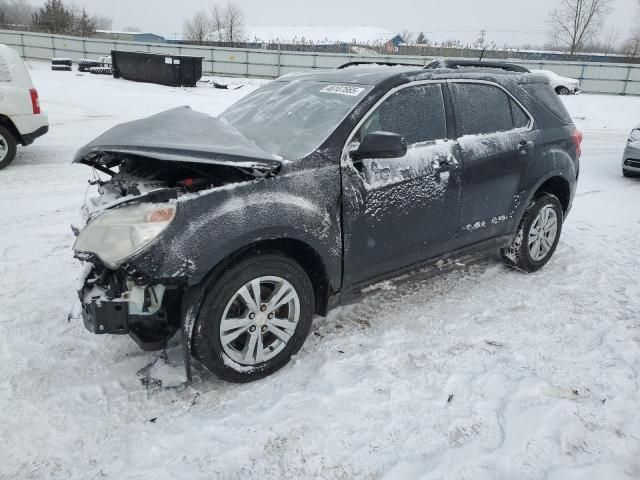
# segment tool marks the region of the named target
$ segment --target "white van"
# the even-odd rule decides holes
[[[48,132],[49,127],[47,114],[41,113],[37,91],[34,87],[26,66],[17,51],[5,45],[0,45],[0,169],[6,167],[15,159],[17,144],[29,145],[38,137]]]

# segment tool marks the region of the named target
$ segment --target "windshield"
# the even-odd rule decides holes
[[[360,102],[371,89],[371,86],[334,84],[301,80],[284,82],[276,81],[270,83],[233,105],[219,117],[234,127],[264,150],[290,160],[303,158],[311,153],[321,145],[355,106]]]

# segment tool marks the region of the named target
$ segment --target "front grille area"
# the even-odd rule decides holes
[[[630,159],[626,159],[624,163],[627,166],[634,168],[640,168],[640,160]]]

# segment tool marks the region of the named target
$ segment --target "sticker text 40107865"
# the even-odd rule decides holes
[[[354,96],[358,96],[365,89],[361,87],[350,86],[346,85],[329,85],[321,89],[320,93],[328,93],[345,95]]]

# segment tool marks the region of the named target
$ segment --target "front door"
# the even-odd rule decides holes
[[[367,133],[377,131],[390,132],[402,135],[408,146],[407,154],[400,158],[369,159],[354,162],[348,154],[342,159],[343,189],[344,273],[343,287],[347,289],[447,251],[447,243],[457,231],[461,182],[461,160],[457,142],[448,139],[443,90],[438,82],[406,86],[391,94],[368,114],[350,142],[348,150],[354,149]]]

